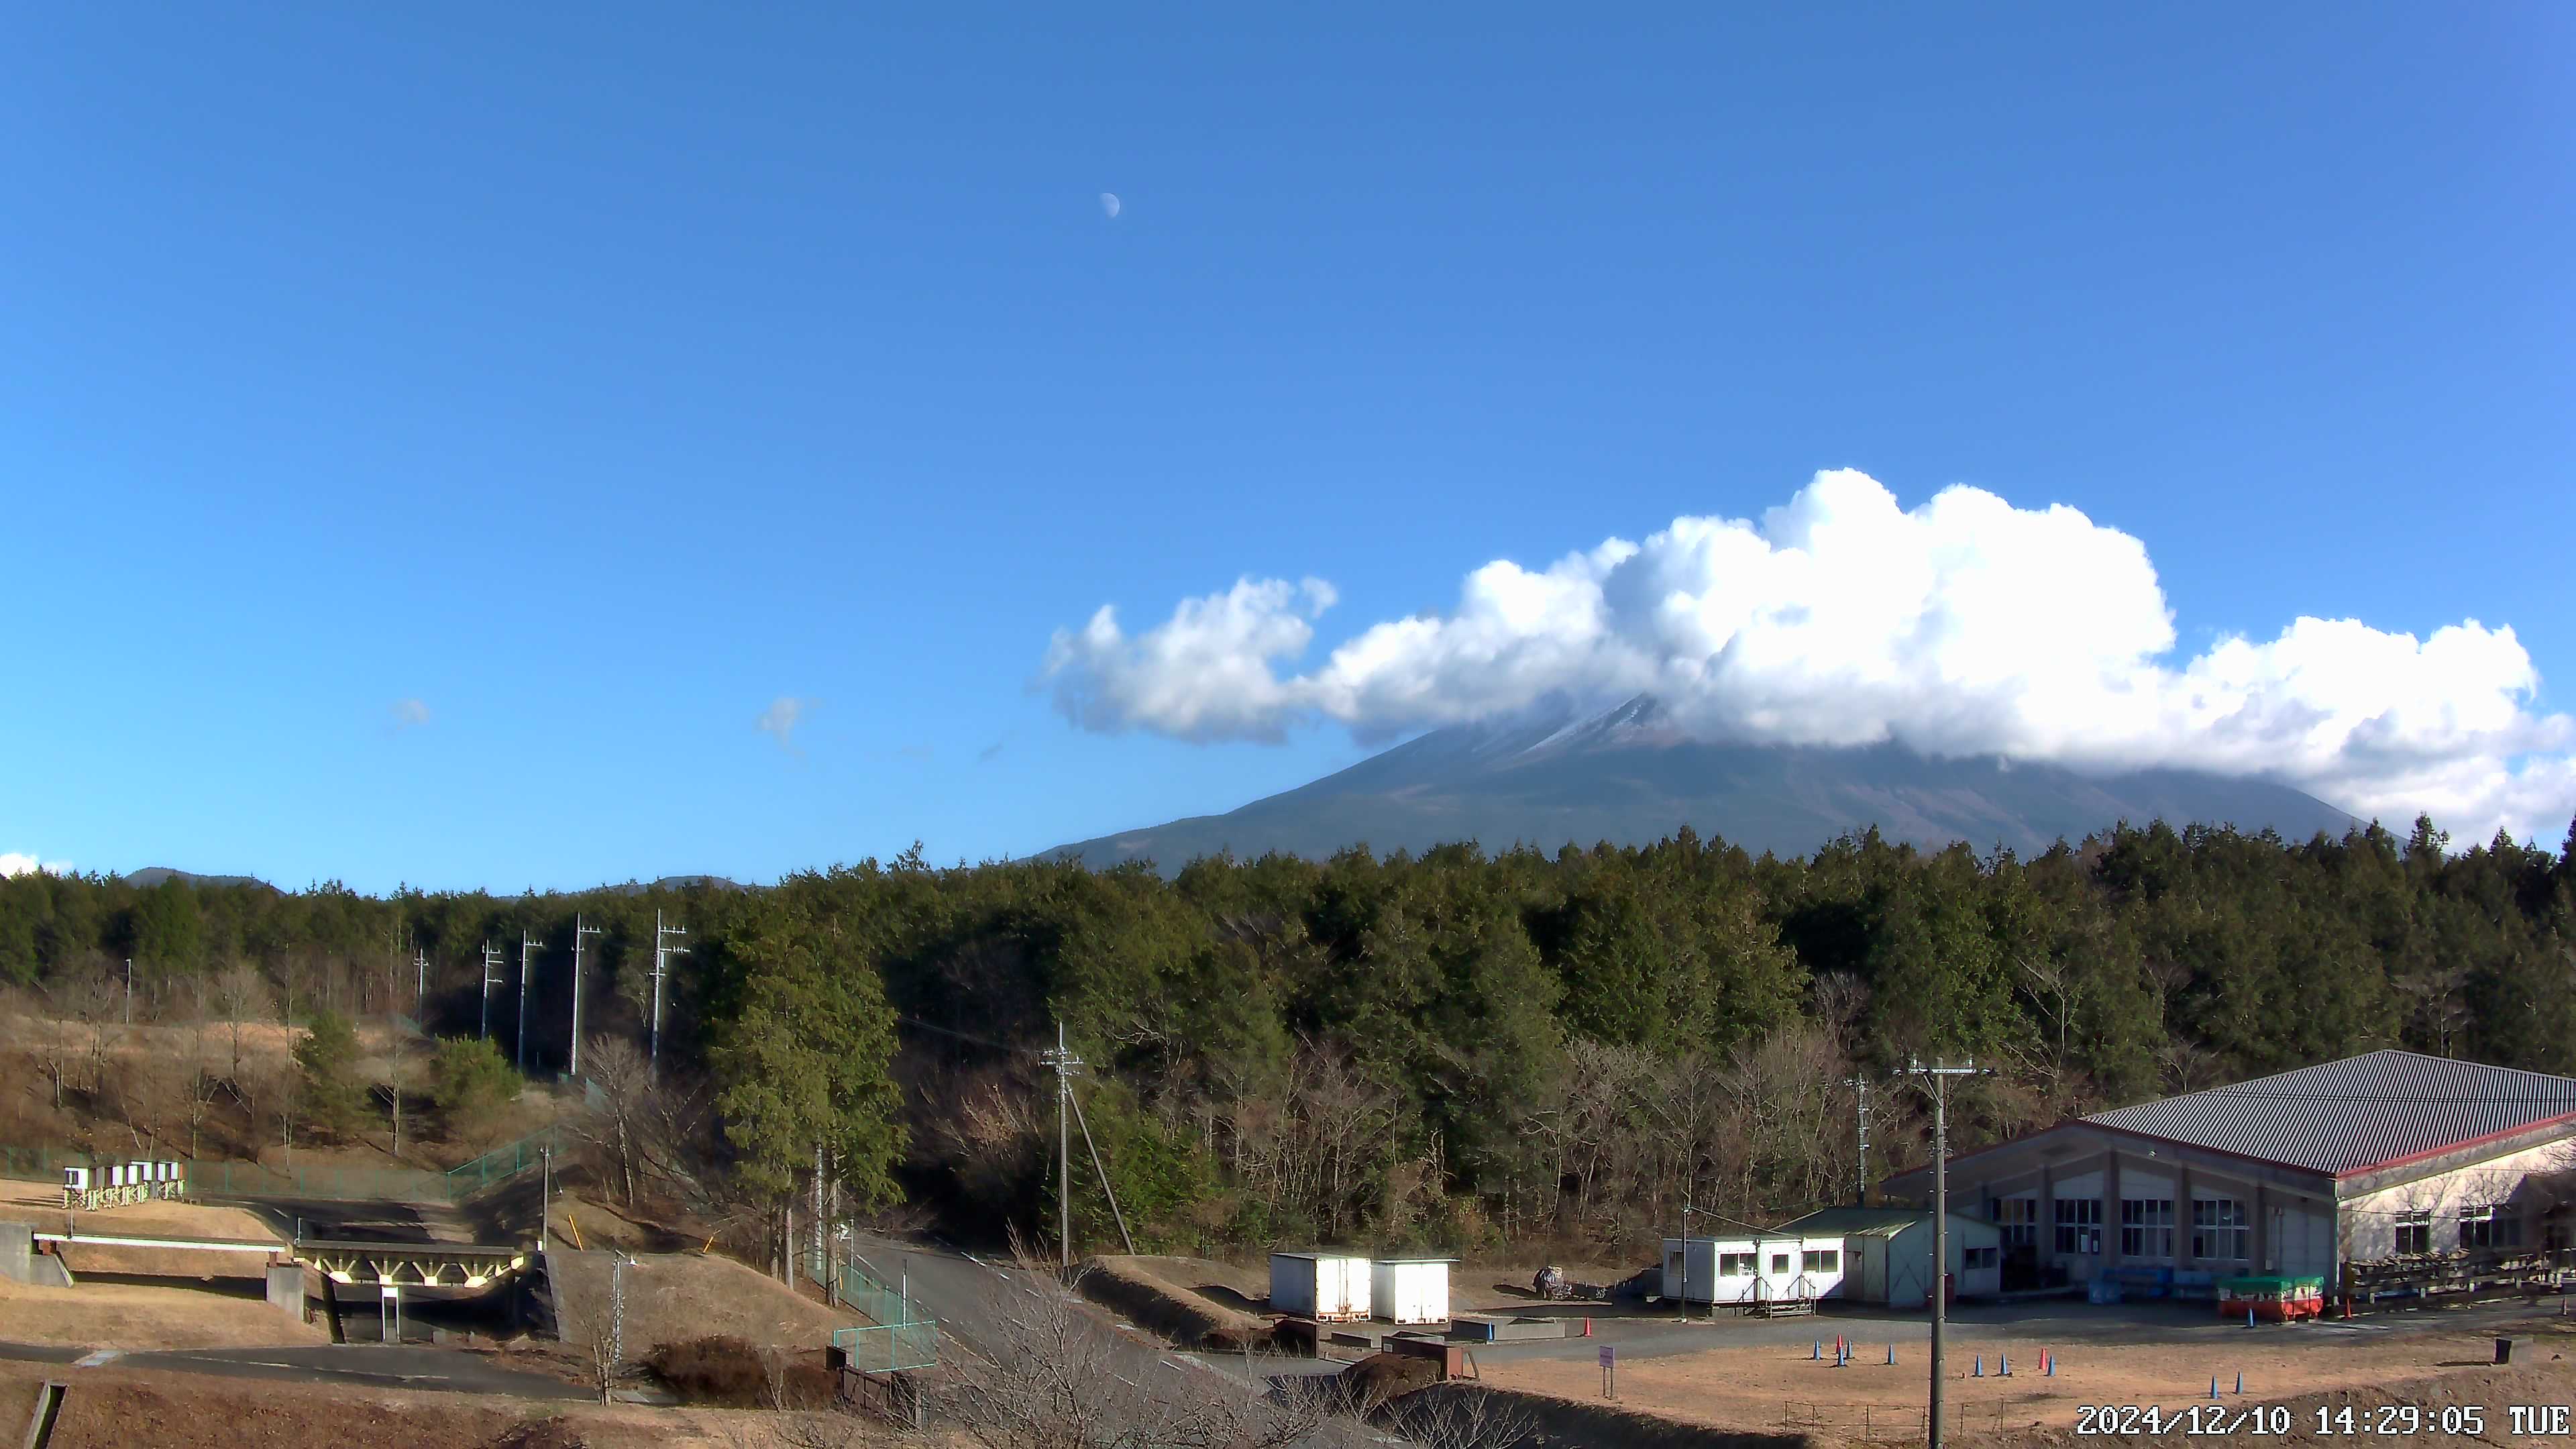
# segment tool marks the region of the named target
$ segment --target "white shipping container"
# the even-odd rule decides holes
[[[1323,1321],[1358,1321],[1370,1317],[1370,1261],[1364,1257],[1289,1253],[1271,1255],[1270,1307],[1276,1312]]]
[[[1442,1259],[1374,1260],[1370,1267],[1370,1305],[1375,1316],[1397,1324],[1441,1324],[1450,1321],[1449,1290],[1449,1268],[1452,1260]]]

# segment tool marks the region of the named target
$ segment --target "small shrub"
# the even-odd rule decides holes
[[[494,1136],[503,1113],[520,1091],[522,1080],[493,1042],[483,1038],[454,1037],[441,1040],[432,1068],[433,1097],[451,1137],[480,1146]]]
[[[644,1361],[647,1369],[686,1403],[748,1408],[784,1407],[791,1410],[828,1408],[835,1403],[838,1385],[818,1350],[776,1358],[774,1365],[779,1377],[774,1400],[771,1376],[773,1363],[757,1345],[736,1336],[716,1335],[656,1346]]]

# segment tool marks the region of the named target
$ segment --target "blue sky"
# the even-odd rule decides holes
[[[1866,472],[1909,510],[1964,482],[2030,510],[2063,503],[2144,543],[2174,616],[2177,658],[2314,615],[2422,637],[2467,619],[2512,628],[2541,682],[2521,710],[2545,725],[2576,676],[2566,542],[2576,531],[2576,129],[2576,10],[2536,5],[2095,8],[1466,10],[1391,25],[1378,7],[1303,7],[1259,24],[1192,9],[970,14],[889,26],[848,7],[47,8],[19,14],[0,58],[0,549],[17,620],[0,711],[0,850],[116,871],[152,864],[359,885],[549,887],[704,870],[747,879],[924,844],[937,860],[1003,855],[1244,802],[1361,757],[1346,715],[1292,719],[1282,744],[1193,742],[1140,713],[1079,729],[1049,694],[1048,641],[1109,603],[1131,632],[1244,578],[1329,579],[1338,598],[1284,677],[1376,622],[1457,608],[1468,571],[1648,536],[1683,515],[1758,518],[1829,468]],[[811,702],[789,748],[754,723],[781,696]],[[2525,762],[2538,726],[2479,757]]]

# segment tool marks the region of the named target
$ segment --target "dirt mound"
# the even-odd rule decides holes
[[[1272,1333],[1270,1320],[1224,1306],[1200,1293],[1176,1285],[1148,1266],[1153,1260],[1124,1257],[1099,1257],[1083,1263],[1077,1284],[1085,1296],[1127,1315],[1132,1321],[1182,1347],[1230,1352],[1269,1343]]]
[[[680,1343],[713,1336],[732,1336],[754,1345],[820,1352],[833,1329],[860,1323],[859,1315],[824,1305],[727,1258],[691,1253],[637,1255],[637,1265],[624,1270],[626,1341],[631,1345]],[[564,1339],[574,1342],[582,1323],[605,1320],[611,1306],[613,1253],[578,1252],[558,1248],[546,1254]]]
[[[1337,1376],[1351,1402],[1362,1404],[1386,1403],[1443,1381],[1439,1362],[1416,1355],[1377,1352],[1352,1363]]]

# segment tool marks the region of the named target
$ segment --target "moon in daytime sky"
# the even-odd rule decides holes
[[[1099,203],[1105,217],[1115,220],[1122,210],[1122,202],[1115,193],[1105,192],[1099,194]]]

